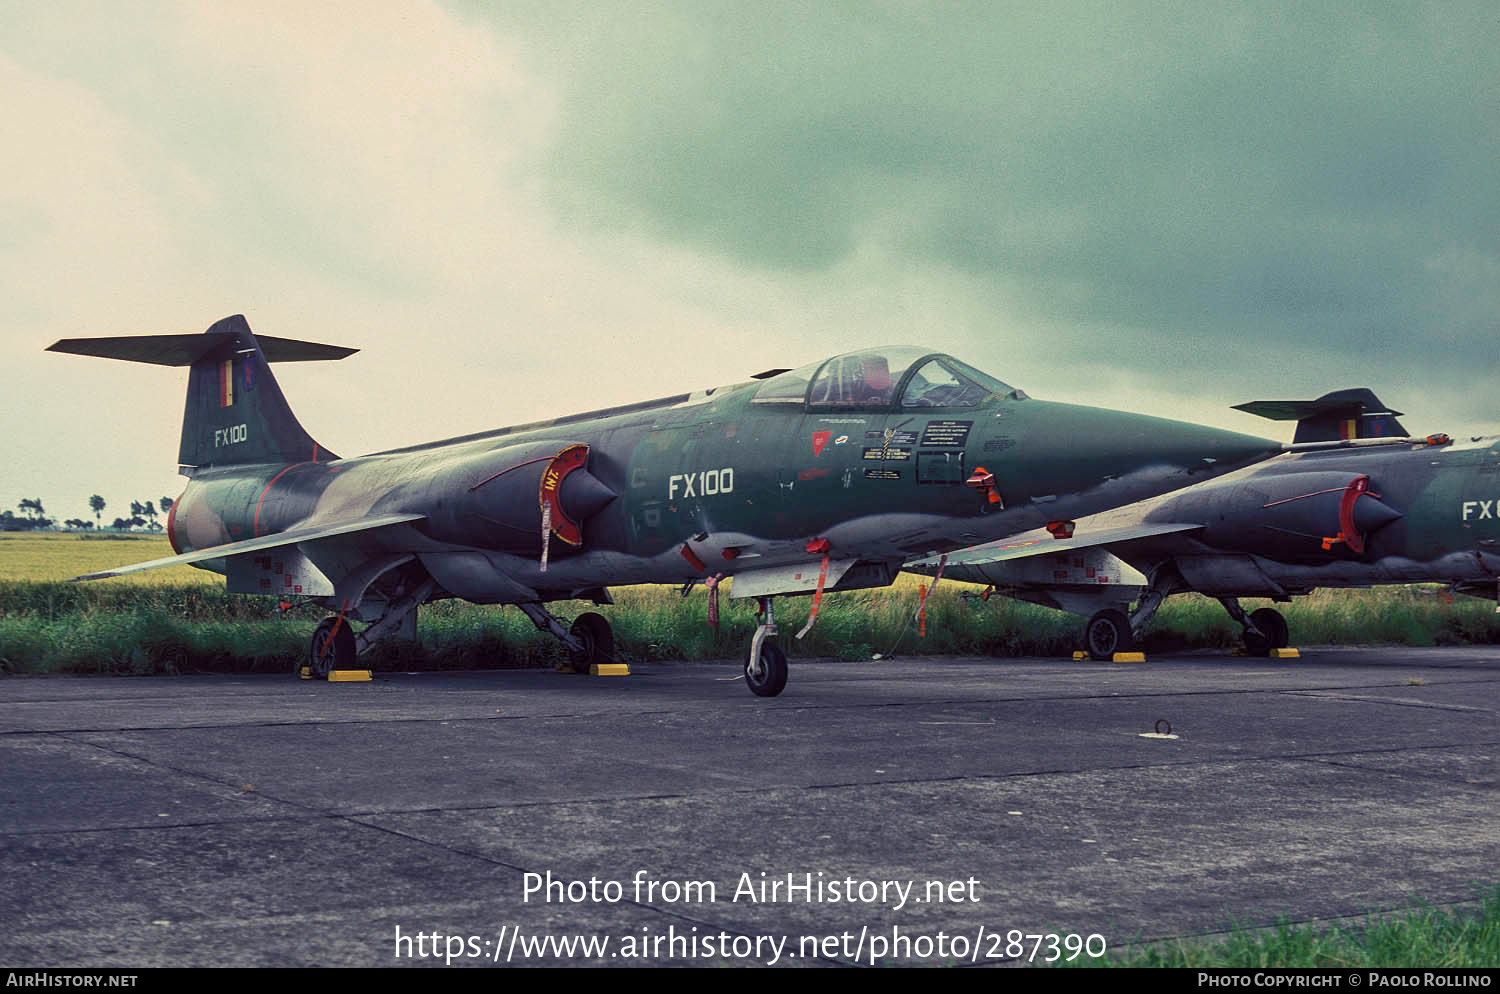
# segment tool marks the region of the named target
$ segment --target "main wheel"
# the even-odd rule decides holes
[[[773,697],[779,695],[785,687],[788,677],[787,657],[774,638],[768,637],[761,642],[758,662],[752,666],[751,649],[754,643],[753,637],[746,647],[744,672],[747,685],[753,694],[764,697]]]
[[[1115,653],[1130,651],[1134,643],[1127,614],[1117,609],[1108,609],[1098,612],[1089,619],[1085,629],[1086,649],[1094,660],[1110,660]]]
[[[1267,656],[1271,649],[1284,648],[1289,644],[1289,628],[1283,616],[1276,610],[1269,608],[1260,608],[1250,614],[1249,621],[1263,634],[1257,637],[1247,631],[1244,636],[1244,642],[1247,653],[1256,656]]]
[[[354,633],[347,619],[336,617],[329,617],[320,622],[312,637],[309,650],[309,664],[313,677],[326,678],[330,671],[349,668],[355,658],[356,650]]]
[[[611,625],[601,614],[589,612],[577,617],[570,629],[570,634],[583,643],[583,650],[570,650],[570,659],[573,670],[580,673],[589,673],[591,665],[614,662],[614,642]]]

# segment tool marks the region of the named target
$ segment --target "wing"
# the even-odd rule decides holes
[[[133,564],[106,571],[74,577],[69,582],[87,581],[120,576],[157,568],[190,564],[216,558],[233,556],[342,535],[373,530],[424,519],[424,514],[389,514],[345,522],[295,528],[275,534],[224,544],[169,557]]]
[[[1112,528],[1075,535],[1071,538],[1056,539],[1047,534],[1041,537],[1012,539],[970,547],[947,555],[947,567],[962,566],[975,566],[1054,553],[1067,550],[1109,546],[1162,535],[1199,530],[1205,526],[1200,523],[1144,523],[1136,525]],[[905,564],[909,569],[937,569],[938,558],[925,558]]]

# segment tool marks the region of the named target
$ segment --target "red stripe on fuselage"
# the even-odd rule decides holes
[[[176,501],[174,501],[169,511],[167,524],[167,528],[169,543],[175,555],[181,555],[183,551],[178,545],[174,532],[174,527],[175,517],[177,510],[181,503],[182,497],[180,494]]]
[[[259,518],[263,501],[266,495],[274,484],[284,475],[292,469],[310,463],[304,461],[286,467],[272,478],[266,485],[257,501],[253,520],[252,537],[259,537]]]

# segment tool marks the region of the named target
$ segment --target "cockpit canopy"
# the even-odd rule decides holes
[[[757,403],[805,404],[811,409],[855,409],[872,410],[974,407],[990,397],[1009,396],[1022,400],[1026,395],[1004,383],[951,357],[912,348],[883,348],[847,354],[779,374],[765,382],[752,400]]]

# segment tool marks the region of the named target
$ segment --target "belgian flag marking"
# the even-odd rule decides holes
[[[234,392],[233,359],[226,359],[220,363],[219,374],[220,400],[220,407],[230,407],[234,402]]]

